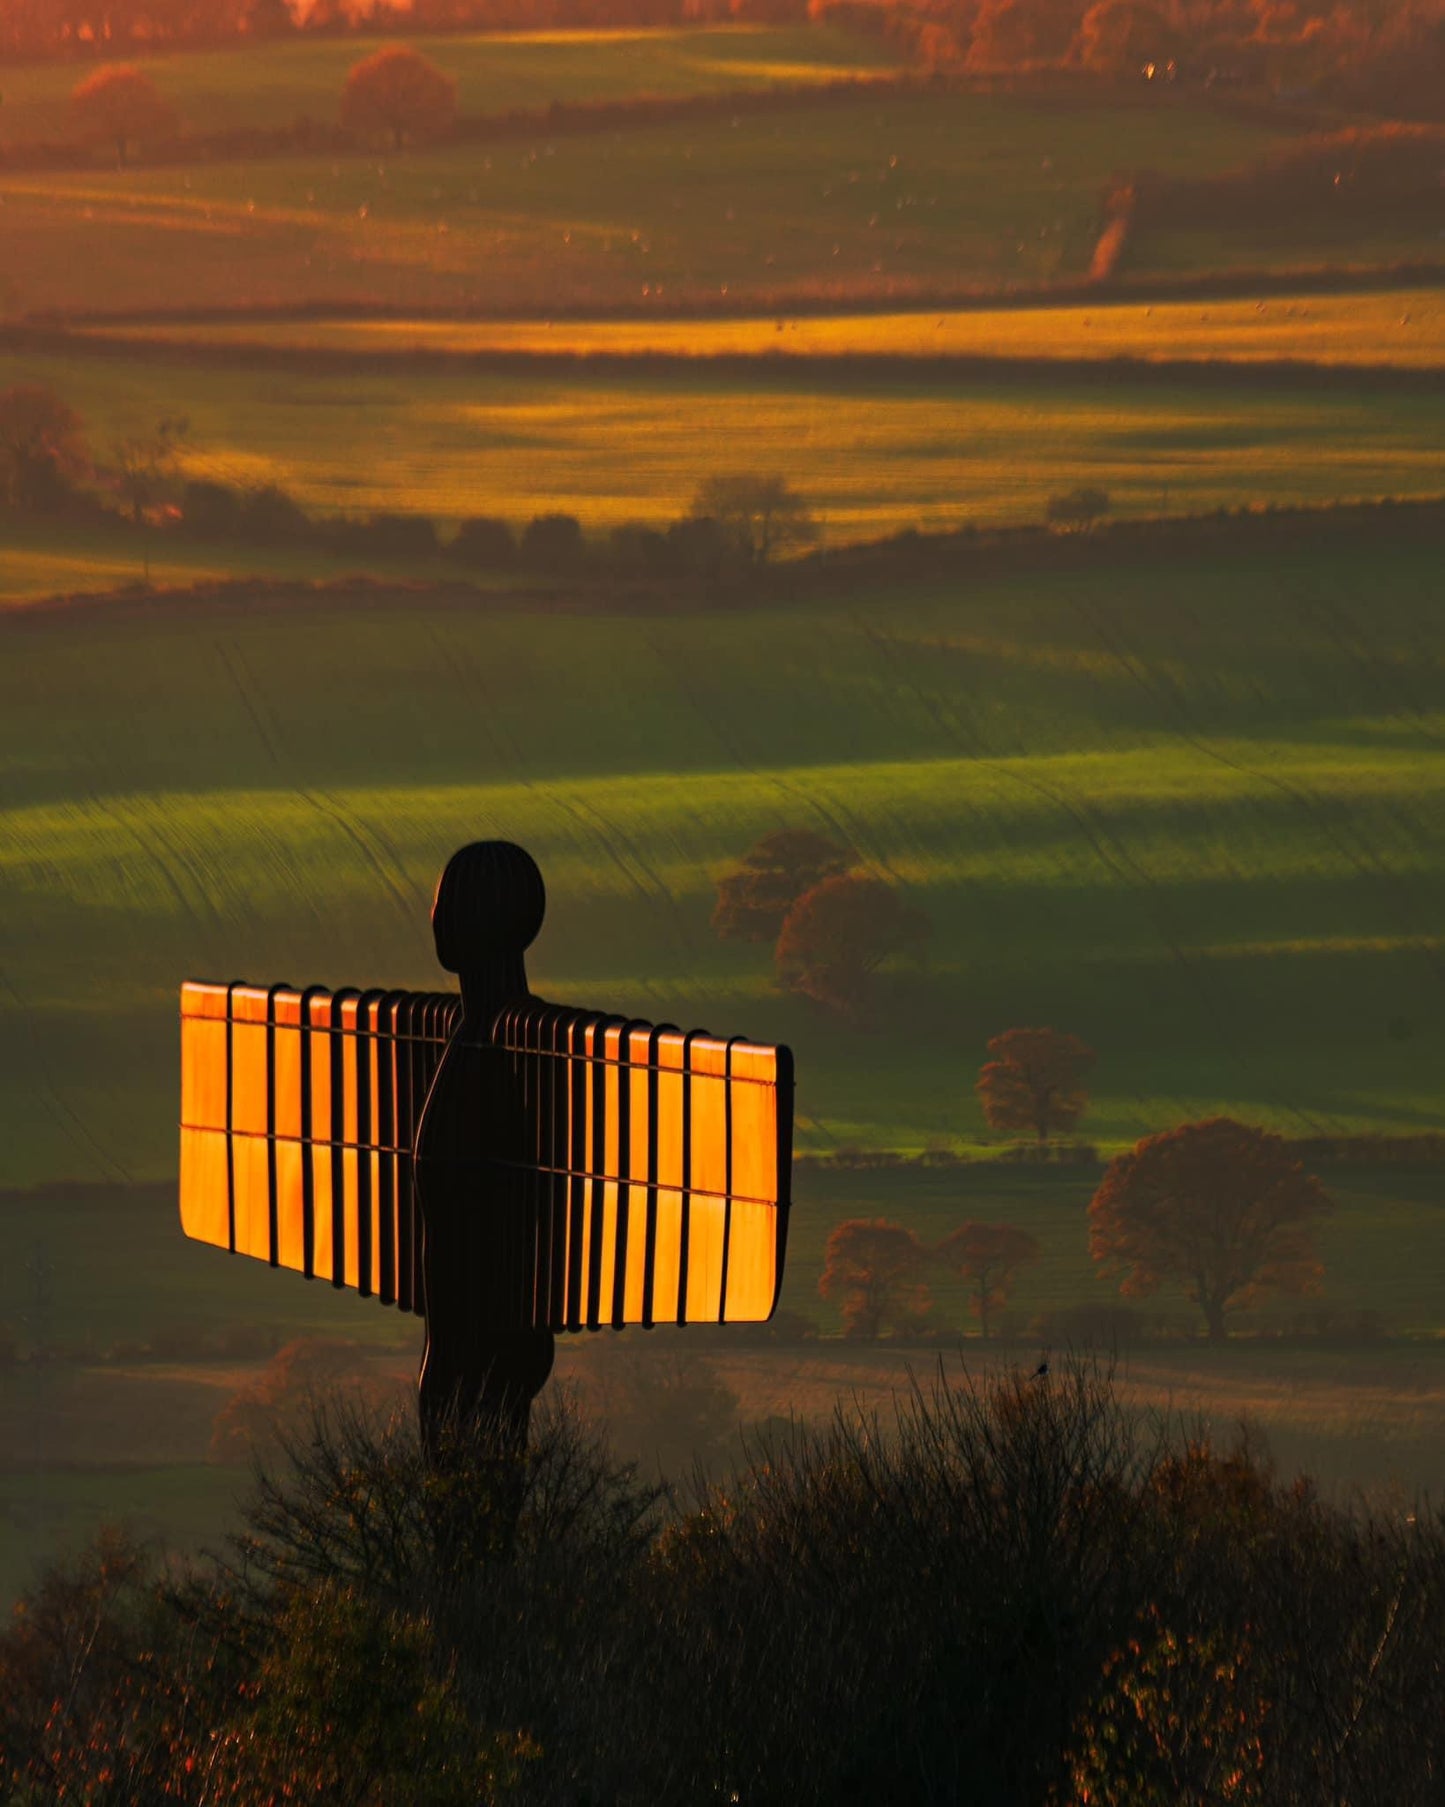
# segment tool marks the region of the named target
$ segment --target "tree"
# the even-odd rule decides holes
[[[890,956],[925,939],[929,926],[921,913],[908,907],[894,888],[881,879],[861,872],[846,872],[823,880],[795,901],[784,920],[775,949],[775,969],[781,985],[856,1019],[864,1015],[876,969]]]
[[[580,523],[576,517],[562,513],[549,513],[531,518],[522,534],[519,549],[520,562],[524,567],[551,574],[563,574],[577,570],[585,562],[586,546]]]
[[[515,565],[517,557],[517,541],[508,521],[491,517],[469,517],[461,522],[448,550],[448,557],[473,569],[505,569]]]
[[[759,942],[775,940],[791,907],[805,893],[824,880],[847,872],[854,862],[852,853],[807,828],[782,828],[766,834],[744,854],[737,868],[720,878],[711,925],[720,939],[736,938]]]
[[[56,506],[69,495],[73,481],[90,469],[81,417],[50,389],[42,384],[22,383],[0,392],[0,496],[10,507],[23,511],[39,511]]]
[[[1079,16],[1072,0],[983,0],[976,15],[967,59],[971,68],[1014,68],[1061,61],[1067,52]]]
[[[105,65],[80,82],[70,94],[71,115],[83,137],[114,144],[118,163],[125,165],[129,148],[172,135],[177,123],[174,110],[162,99],[150,77],[132,65]]]
[[[1278,1136],[1224,1117],[1186,1124],[1140,1141],[1133,1150],[1112,1160],[1089,1206],[1091,1254],[1105,1272],[1119,1272],[1124,1295],[1149,1296],[1166,1280],[1178,1281],[1204,1314],[1210,1341],[1221,1341],[1226,1334],[1225,1313],[1273,1291],[1306,1294],[1317,1290],[1323,1273],[1311,1235],[1315,1221],[1332,1207],[1317,1177],[1307,1173]]]
[[[1021,1267],[1037,1261],[1043,1252],[1036,1238],[1013,1225],[967,1222],[941,1241],[935,1252],[935,1260],[972,1288],[971,1306],[986,1339],[991,1335],[991,1314],[1006,1303]]]
[[[740,556],[751,564],[764,565],[775,552],[814,541],[818,530],[804,502],[782,476],[739,473],[715,475],[703,481],[695,495],[690,512],[692,520],[715,520],[723,530]]]
[[[1139,76],[1149,64],[1163,68],[1178,48],[1178,39],[1160,9],[1144,0],[1099,0],[1085,13],[1072,48],[1072,57],[1089,70],[1108,75]]]
[[[1082,486],[1071,491],[1051,496],[1046,504],[1046,518],[1051,523],[1083,527],[1087,528],[1110,511],[1111,499],[1107,491],[1094,487]]]
[[[990,1127],[1005,1130],[1033,1130],[1040,1145],[1056,1130],[1071,1130],[1087,1108],[1088,1096],[1083,1077],[1097,1056],[1078,1036],[1050,1028],[1012,1029],[992,1038],[986,1045],[995,1058],[982,1067],[975,1087]]]
[[[244,10],[245,29],[252,37],[263,38],[289,35],[297,29],[296,20],[286,0],[247,0]]]
[[[346,80],[341,103],[342,126],[364,138],[388,136],[393,147],[399,149],[407,142],[444,135],[456,118],[456,83],[425,56],[404,45],[385,46],[353,66]]]
[[[139,524],[148,510],[157,504],[174,474],[189,426],[185,417],[165,417],[157,421],[154,432],[118,441],[111,452],[117,486],[135,522]]]
[[[851,1338],[876,1338],[886,1322],[903,1329],[914,1328],[932,1306],[927,1288],[917,1280],[927,1252],[911,1230],[884,1219],[856,1220],[839,1224],[829,1236],[818,1291],[823,1298],[840,1302],[844,1333]]]

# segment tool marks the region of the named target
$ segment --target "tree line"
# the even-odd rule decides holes
[[[1326,99],[1395,116],[1440,117],[1445,108],[1445,24],[1438,4],[1379,5],[1375,0],[1058,0],[393,0],[85,0],[10,0],[0,20],[0,57],[60,55],[112,56],[161,47],[269,40],[299,34],[375,33],[391,24],[411,35],[435,32],[674,26],[732,20],[779,24],[830,22],[889,38],[903,60],[936,73],[1072,72],[1108,78],[1313,92]]]
[[[82,417],[48,385],[22,382],[0,392],[0,513],[38,520],[105,519],[210,541],[311,548],[369,560],[427,561],[443,557],[470,572],[527,572],[552,578],[600,572],[630,577],[698,577],[724,582],[754,573],[784,552],[814,543],[819,532],[805,501],[783,476],[766,473],[717,473],[701,481],[687,510],[663,529],[634,523],[618,527],[600,544],[588,538],[578,517],[554,509],[535,515],[519,528],[497,516],[464,518],[445,538],[431,518],[415,513],[314,516],[275,483],[247,489],[185,474],[197,451],[185,416],[163,416],[144,431],[118,437],[97,455]]]
[[[1073,72],[1166,85],[1181,83],[1220,89],[1281,90],[1397,114],[1438,117],[1445,108],[1445,17],[1437,3],[1382,5],[1371,0],[1085,0],[860,0],[809,0],[809,16],[884,34],[919,62],[940,72]]]

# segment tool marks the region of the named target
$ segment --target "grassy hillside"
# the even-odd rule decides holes
[[[891,67],[890,49],[879,41],[827,28],[713,27],[686,30],[664,29],[423,37],[416,47],[457,81],[458,110],[467,115],[492,115],[564,102],[608,101],[639,96],[684,96],[836,80]],[[346,74],[355,63],[392,38],[275,40],[249,47],[126,59],[146,71],[177,114],[182,130],[194,133],[289,127],[300,117],[335,123]],[[66,102],[82,71],[69,64],[33,64],[6,71],[0,145],[60,139],[73,135]]]
[[[563,299],[570,308],[746,295],[873,296],[1080,277],[1087,272],[1099,224],[1100,193],[1119,168],[1220,171],[1259,154],[1277,135],[1219,114],[1198,99],[1127,105],[1100,99],[1064,109],[1020,96],[942,93],[751,116],[742,130],[723,117],[590,135],[458,146],[391,157],[295,158],[102,173],[14,173],[0,178],[8,245],[8,311],[294,302],[313,297],[548,310]],[[74,256],[82,232],[88,255]]]
[[[1111,1145],[1206,1110],[1226,1109],[1288,1128],[1436,1128],[1442,901],[1442,695],[1433,558],[1328,552],[1203,558],[1109,572],[957,582],[780,612],[598,619],[354,601],[5,619],[3,673],[4,1084],[14,1126],[3,1154],[8,1178],[169,1173],[174,1160],[174,988],[185,974],[431,984],[425,910],[437,865],[459,840],[501,833],[533,847],[554,903],[533,963],[539,984],[559,996],[794,1040],[799,1052],[803,1146],[982,1137],[971,1086],[987,1036],[1012,1023],[1050,1021],[1085,1035],[1102,1053],[1089,1135]],[[822,828],[905,888],[935,924],[928,971],[895,974],[879,1035],[840,1032],[771,992],[766,950],[715,942],[707,927],[713,875],[762,831],[787,821]]]
[[[118,438],[148,432],[161,415],[182,412],[191,424],[186,473],[244,486],[277,482],[316,510],[423,512],[445,519],[486,512],[522,521],[550,508],[575,513],[592,532],[630,521],[664,522],[685,511],[702,479],[719,470],[784,470],[820,516],[832,544],[912,527],[1042,520],[1048,497],[1083,483],[1104,487],[1118,514],[1153,515],[1231,506],[1438,494],[1445,394],[1432,385],[1412,394],[1370,383],[1278,386],[1246,379],[1018,375],[912,370],[907,363],[829,369],[709,366],[597,372],[563,362],[482,369],[297,370],[237,352],[220,365],[175,363],[160,356],[0,355],[0,382],[45,381],[83,415],[99,456]]]

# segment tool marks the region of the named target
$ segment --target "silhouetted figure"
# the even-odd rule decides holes
[[[1043,1360],[1038,1366],[1030,1377],[1033,1380],[1039,1380],[1048,1376],[1049,1370],[1049,1365],[1047,1360]]]
[[[519,1172],[524,1108],[492,1034],[499,1010],[531,999],[523,956],[544,920],[545,891],[540,871],[526,851],[506,841],[467,844],[451,857],[438,882],[431,918],[439,963],[460,979],[462,1015],[431,1086],[417,1136],[415,1182],[422,1223],[426,1343],[420,1380],[422,1438],[435,1459],[449,1423],[463,1434],[474,1425],[507,1452],[525,1448],[531,1403],[551,1372],[556,1347],[553,1332],[531,1326],[533,1253],[530,1216]]]
[[[180,1221],[191,1238],[425,1316],[428,1330],[418,1396],[424,1442],[435,1464],[493,1449],[512,1488],[526,1444],[531,1402],[552,1370],[555,1334],[669,1324],[763,1323],[773,1312],[781,1282],[789,1201],[793,1075],[789,1049],[544,1002],[530,994],[523,957],[545,916],[544,882],[529,854],[508,842],[466,845],[450,859],[437,885],[431,918],[439,962],[460,978],[460,994],[188,980],[181,989]]]

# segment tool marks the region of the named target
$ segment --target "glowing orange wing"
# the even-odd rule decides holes
[[[789,1205],[793,1087],[792,1057],[788,1049],[650,1025],[564,1007],[532,1003],[498,1015],[491,1033],[521,1101],[522,1140],[497,1163],[511,1168],[535,1224],[532,1322],[560,1330],[659,1324],[760,1322],[772,1315],[781,1283]]]
[[[421,1312],[420,1227],[414,1207],[412,1172],[416,1129],[428,1090],[461,1008],[455,995],[341,991],[188,982],[182,989],[180,1196],[182,1225],[188,1236]]]
[[[476,1178],[478,1209],[520,1213],[527,1262],[516,1319],[559,1331],[672,1323],[763,1322],[774,1309],[782,1276],[789,1202],[793,1075],[789,1050],[531,1002],[498,1015],[485,1040],[500,1053],[507,1122],[502,1146],[484,1147],[481,1125],[499,1120],[496,1099],[475,1099],[479,1145],[464,1162]],[[187,983],[182,992],[181,1214],[187,1235],[422,1312],[420,1224],[413,1193],[415,1140],[425,1099],[461,1010],[456,996]]]

